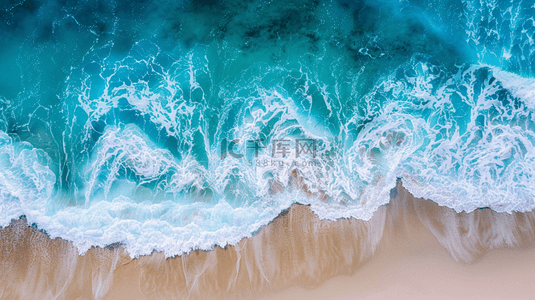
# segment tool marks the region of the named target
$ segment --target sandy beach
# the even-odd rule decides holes
[[[48,0],[4,0],[0,2],[0,200],[0,300],[116,300],[307,299],[535,299],[535,107],[535,0],[436,0],[430,1],[282,0],[160,0],[156,1],[108,0],[66,1]]]
[[[165,259],[163,252],[131,259],[122,247],[96,248],[81,256],[70,242],[59,239],[50,239],[46,234],[26,225],[22,219],[1,230],[0,239],[1,299],[253,299],[407,299],[528,299],[535,290],[530,283],[535,273],[535,250],[533,246],[534,213],[499,214],[485,208],[469,214],[458,213],[427,200],[415,199],[402,186],[398,186],[398,192],[389,205],[381,207],[370,221],[346,219],[336,221],[320,220],[307,206],[295,205],[252,238],[242,240],[238,245],[206,251],[195,251],[183,256]]]
[[[520,248],[501,248],[482,252],[474,255],[474,260],[469,262],[457,262],[444,247],[440,245],[435,236],[421,224],[415,222],[401,229],[386,230],[382,240],[371,260],[356,271],[353,275],[339,276],[329,279],[317,288],[291,287],[283,291],[272,293],[260,298],[264,300],[279,299],[305,299],[309,300],[332,299],[359,299],[372,300],[395,299],[483,299],[532,299],[535,291],[531,281],[535,276],[535,248],[525,245]]]

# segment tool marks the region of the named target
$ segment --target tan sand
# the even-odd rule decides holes
[[[534,244],[535,213],[498,214],[486,208],[469,214],[459,213],[426,200],[415,199],[399,185],[399,193],[388,206],[381,207],[368,222],[353,219],[333,221],[319,220],[307,206],[294,205],[289,211],[264,228],[252,238],[242,240],[238,245],[206,251],[196,251],[184,256],[166,259],[161,252],[131,260],[123,248],[108,249],[94,248],[81,257],[69,241],[51,238],[18,220],[0,231],[0,299],[230,299],[234,298],[293,299],[423,299],[531,299],[535,289],[530,283],[535,275],[535,249],[529,248]]]
[[[502,248],[489,251],[485,256],[483,252],[475,253],[470,263],[455,261],[447,249],[441,246],[436,237],[420,222],[408,222],[405,227],[386,227],[381,242],[372,259],[350,276],[339,276],[329,279],[318,287],[312,289],[296,286],[277,292],[272,293],[260,298],[262,300],[304,299],[309,300],[332,299],[348,299],[371,300],[396,299],[426,300],[433,299],[480,299],[484,300],[501,299],[535,299],[535,286],[532,281],[535,277],[535,246],[527,247],[527,243],[517,248]],[[445,210],[435,205],[430,205],[432,209]],[[484,210],[484,214],[496,215],[489,210]]]

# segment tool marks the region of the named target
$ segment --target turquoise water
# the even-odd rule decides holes
[[[234,243],[253,234],[295,203],[308,204],[322,218],[354,217],[367,220],[379,206],[389,203],[391,191],[399,179],[413,195],[426,198],[460,212],[488,206],[499,212],[526,211],[534,208],[535,184],[535,1],[447,0],[423,1],[119,1],[57,1],[3,0],[0,9],[0,226],[22,215],[52,236],[72,240],[82,254],[92,246],[122,242],[132,256],[162,251],[168,256]],[[310,152],[295,153],[298,140],[308,144]]]

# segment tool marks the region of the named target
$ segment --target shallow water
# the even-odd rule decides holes
[[[0,299],[250,299],[264,296],[268,299],[392,299],[458,299],[530,299],[533,294],[531,282],[534,273],[535,213],[498,213],[488,209],[479,209],[470,213],[456,213],[453,209],[442,207],[431,201],[415,198],[399,185],[396,194],[388,205],[381,206],[369,221],[354,219],[322,220],[305,205],[295,205],[251,238],[241,240],[238,244],[208,251],[195,250],[181,256],[166,258],[164,253],[158,252],[132,259],[123,247],[92,248],[83,255],[78,255],[78,249],[70,242],[60,239],[51,239],[44,233],[30,227],[22,220],[16,220],[0,231]]]
[[[132,257],[163,250],[166,257],[238,242],[251,236],[295,203],[306,204],[322,219],[352,218],[370,220],[379,207],[388,203],[398,180],[415,196],[428,199],[459,212],[488,207],[497,212],[530,211],[535,207],[535,127],[533,111],[535,104],[535,7],[533,1],[247,1],[87,1],[6,1],[1,4],[0,87],[0,225],[5,226],[21,215],[51,236],[72,240],[80,254],[93,247],[121,243]]]

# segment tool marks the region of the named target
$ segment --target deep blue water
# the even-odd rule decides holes
[[[238,241],[253,234],[294,203],[308,204],[322,218],[354,217],[368,220],[379,206],[387,203],[398,179],[414,194],[463,212],[486,206],[501,212],[533,210],[535,189],[535,0],[349,1],[70,1],[2,0],[0,8],[0,226],[22,215],[53,236],[72,240],[82,254],[92,246],[122,242],[133,257],[160,249],[168,256]]]

